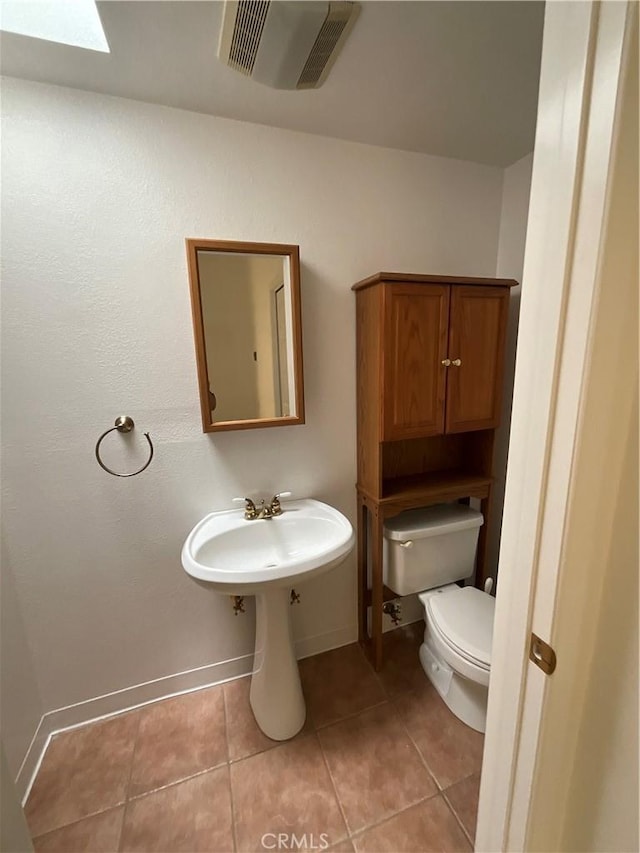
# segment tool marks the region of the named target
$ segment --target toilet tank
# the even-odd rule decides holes
[[[482,514],[464,504],[438,504],[427,508],[406,511],[386,521],[384,527],[383,572],[384,584],[400,596],[407,595],[468,578],[473,574],[479,531],[483,521]]]

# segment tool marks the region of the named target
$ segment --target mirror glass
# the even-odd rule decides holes
[[[277,244],[234,243],[223,241],[187,240],[191,283],[191,291],[203,428],[205,432],[226,429],[237,429],[303,423],[302,367],[298,247]]]

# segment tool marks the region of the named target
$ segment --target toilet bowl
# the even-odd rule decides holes
[[[419,653],[421,663],[426,675],[451,711],[468,726],[480,732],[485,732],[495,599],[474,587],[457,585],[473,574],[479,529],[483,522],[482,514],[463,504],[443,504],[423,509],[406,511],[386,522],[383,564],[384,584],[401,596],[417,593],[425,612],[425,635]]]
[[[461,587],[454,584],[423,592],[418,596],[425,610],[425,635],[419,653],[421,664],[427,676],[445,703],[456,716],[473,729],[484,733],[486,726],[487,697],[489,684],[495,598],[473,587]]]

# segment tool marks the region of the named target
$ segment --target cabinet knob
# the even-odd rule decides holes
[[[462,363],[461,360],[462,359],[456,358],[458,359],[454,359],[451,363],[453,366],[460,367]]]
[[[451,364],[451,360],[447,358],[446,358],[441,361],[442,366],[449,367]]]

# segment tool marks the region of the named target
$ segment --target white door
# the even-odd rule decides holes
[[[546,3],[537,131],[523,281],[509,462],[506,489],[487,730],[476,840],[476,850],[637,850],[637,495],[638,278],[637,25],[635,3]],[[528,658],[531,631],[555,647],[557,671],[547,676]]]

